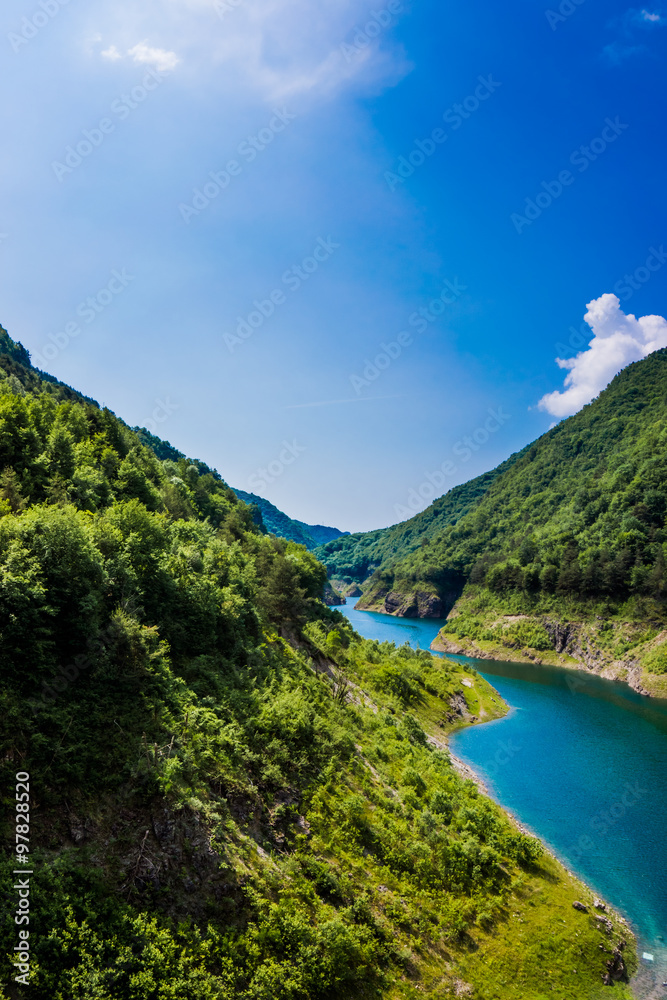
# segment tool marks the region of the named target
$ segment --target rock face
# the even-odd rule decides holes
[[[614,659],[611,653],[598,640],[596,623],[586,622],[567,622],[536,615],[521,618],[545,629],[553,645],[553,652],[562,657],[561,664],[611,679],[622,680],[639,693],[647,697],[656,692],[648,691],[642,680],[642,669],[638,660],[630,657],[624,660]],[[505,645],[499,640],[490,651],[484,649],[471,639],[458,637],[454,634],[446,635],[440,632],[431,645],[432,649],[449,653],[469,656],[479,659],[515,660],[520,662],[555,663],[549,656],[538,651]],[[655,642],[667,641],[667,630],[656,637]],[[499,624],[490,620],[489,626]]]
[[[584,913],[588,913],[588,907],[579,901],[576,901],[572,903],[574,909]]]
[[[542,618],[540,623],[549,635],[557,652],[566,654],[577,660],[584,670],[612,678],[621,678],[640,694],[647,695],[651,694],[640,684],[641,669],[637,663],[632,661],[614,660],[610,654],[596,643],[593,630],[582,623],[563,622]]]
[[[458,692],[451,696],[449,703],[451,707],[451,711],[447,712],[441,724],[457,722],[461,720],[473,721],[463,694]]]
[[[345,599],[328,581],[324,590],[324,600],[326,605],[332,607],[345,605],[346,601]]]
[[[626,942],[622,939],[617,946],[611,953],[611,957],[606,962],[606,970],[601,974],[604,985],[612,986],[614,982],[618,982],[627,979],[627,970],[622,953],[626,946]]]
[[[452,607],[457,595],[452,595],[452,599],[442,598],[435,594],[419,591],[407,594],[393,591],[378,591],[359,603],[360,608],[366,610],[372,610],[391,615],[409,618],[444,618]]]

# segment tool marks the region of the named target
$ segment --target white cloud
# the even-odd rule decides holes
[[[331,93],[355,79],[382,84],[397,82],[406,72],[405,59],[391,42],[391,31],[402,18],[385,13],[380,24],[373,16],[367,0],[318,0],[316,17],[312,0],[240,0],[239,6],[225,15],[209,33],[215,60],[232,68],[245,83],[271,101],[284,100],[299,95]],[[172,0],[172,2],[199,5],[202,0]],[[368,35],[364,29],[368,24],[370,28]]]
[[[174,52],[163,49],[150,47],[146,41],[134,45],[132,48],[127,49],[124,56],[114,43],[100,52],[102,58],[114,62],[130,57],[135,63],[148,65],[162,73],[171,71],[179,64],[180,59]],[[102,36],[98,34],[91,40],[94,44],[102,41]]]
[[[156,23],[160,24],[160,40],[166,49],[176,48],[186,68],[183,77],[188,83],[214,72],[217,85],[233,95],[235,101],[260,100],[269,104],[299,98],[326,98],[349,86],[376,93],[402,79],[411,68],[392,34],[400,21],[410,13],[407,4],[396,15],[388,14],[385,1],[374,6],[367,0],[309,0],[219,0],[216,10],[216,0],[146,0],[138,5],[135,0],[117,0],[105,13],[104,36],[115,38],[119,51],[125,53],[137,38],[152,37]]]
[[[122,56],[118,50],[115,45],[111,45],[108,49],[101,51],[100,55],[104,58],[113,61],[121,60]]]
[[[567,360],[557,359],[558,366],[568,371],[562,392],[556,391],[545,395],[539,402],[539,408],[557,417],[562,418],[574,414],[599,394],[609,383],[618,372],[629,364],[645,357],[654,351],[667,346],[667,320],[660,316],[647,316],[637,319],[633,314],[625,315],[620,308],[620,301],[615,294],[605,294],[588,304],[584,319],[594,334],[587,350],[580,352],[575,358]]]
[[[129,49],[127,54],[132,57],[135,63],[150,65],[159,72],[168,72],[173,70],[177,66],[180,61],[179,57],[173,52],[162,49],[149,47],[146,42],[142,42]]]
[[[603,50],[603,57],[612,64],[619,65],[627,60],[650,51],[646,46],[638,41],[638,32],[645,37],[656,28],[664,27],[667,23],[667,17],[663,15],[661,11],[651,11],[645,8],[629,8],[621,17],[614,17],[607,26],[622,36],[622,40],[618,39],[605,46]]]
[[[631,34],[633,28],[650,28],[664,26],[667,20],[660,10],[651,11],[645,8],[630,8],[620,19],[616,18],[610,23],[613,25],[620,25],[626,34]]]

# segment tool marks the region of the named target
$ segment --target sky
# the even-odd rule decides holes
[[[294,518],[353,531],[381,527],[405,519],[451,487],[489,469],[591,400],[623,366],[667,344],[667,258],[665,148],[667,6],[630,7],[615,0],[564,0],[550,8],[535,0],[465,2],[377,0],[142,0],[7,0],[0,14],[0,74],[5,98],[0,106],[0,323],[29,349],[36,365],[219,471],[232,486],[263,495]]]

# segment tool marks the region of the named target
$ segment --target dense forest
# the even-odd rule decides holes
[[[498,595],[521,593],[529,597],[558,597],[568,600],[607,602],[610,608],[633,599],[636,616],[660,616],[666,593],[665,557],[667,496],[667,351],[661,350],[622,371],[598,398],[491,473],[454,490],[403,526],[338,540],[318,550],[332,577],[344,581],[365,581],[364,593],[371,602],[389,591],[445,592],[457,579],[460,593],[467,583],[483,587]]]
[[[327,571],[305,547],[269,534],[215,471],[128,427],[106,408],[31,367],[26,351],[0,330],[0,776],[3,804],[2,1000],[322,1000],[471,996],[481,1000],[597,998],[609,990],[602,982],[615,969],[614,997],[631,996],[621,980],[636,965],[632,937],[612,914],[607,926],[594,919],[591,895],[454,768],[444,742],[449,729],[503,713],[499,697],[475,672],[420,652],[362,640],[321,600]],[[30,810],[21,810],[16,835],[30,828],[30,985],[16,986],[15,774],[30,773]],[[590,912],[572,908],[581,899]]]

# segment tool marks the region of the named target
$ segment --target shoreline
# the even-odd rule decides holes
[[[662,694],[651,692],[641,682],[642,674],[641,667],[623,664],[606,666],[601,670],[593,669],[580,659],[566,657],[556,653],[553,657],[543,658],[539,654],[533,655],[521,650],[510,650],[503,647],[494,647],[493,651],[481,649],[472,639],[466,644],[443,638],[439,632],[430,645],[431,651],[454,655],[465,656],[471,659],[531,664],[537,666],[550,666],[559,667],[578,673],[582,673],[625,684],[632,690],[646,698],[662,698]]]
[[[591,641],[589,636],[583,646],[579,645],[573,650],[577,655],[554,649],[547,652],[528,649],[509,649],[501,645],[486,650],[471,639],[444,638],[439,630],[429,647],[432,651],[460,655],[482,660],[492,660],[561,667],[625,684],[643,697],[667,700],[667,685],[660,674],[652,675],[643,670],[638,660],[627,660],[613,659],[600,647],[592,647],[590,664],[583,651],[587,649],[586,642]],[[363,595],[352,599],[355,610],[377,613],[400,619],[406,617],[395,611],[388,611],[384,604],[372,603],[365,607],[360,606],[364,599]],[[429,621],[431,616],[418,615],[414,620]],[[575,622],[577,628],[584,628],[586,622]],[[663,635],[667,639],[667,631]]]
[[[502,811],[522,834],[536,839],[551,858],[566,872],[569,877],[586,888],[591,895],[601,900],[606,908],[603,913],[612,916],[624,928],[634,941],[637,954],[637,971],[627,982],[637,1000],[664,1000],[666,989],[660,985],[667,976],[667,964],[661,973],[662,964],[650,964],[643,960],[640,945],[641,935],[639,929],[598,891],[590,885],[586,877],[573,871],[559,855],[552,845],[523,822],[512,810],[502,803],[475,769],[452,751],[450,740],[455,733],[449,733],[443,743],[433,738],[428,738],[434,744],[446,750],[450,758],[453,768],[463,777],[474,782],[481,794],[491,799]],[[650,992],[637,992],[644,985],[648,986]],[[485,724],[483,718],[473,725]],[[510,711],[513,707],[502,698]],[[467,723],[463,728],[470,728],[471,723]]]
[[[571,880],[584,888],[591,897],[598,897],[607,905],[606,913],[611,915],[632,940],[637,954],[637,969],[628,984],[636,1000],[666,1000],[667,991],[661,987],[661,982],[667,978],[667,950],[663,957],[653,941],[650,946],[657,960],[654,965],[642,959],[641,934],[630,919],[607,901],[602,893],[592,887],[585,876],[577,874],[559,855],[555,848],[526,824],[509,808],[503,804],[479,773],[473,767],[452,751],[451,738],[454,732],[427,737],[430,743],[448,754],[453,768],[462,778],[473,781],[481,794],[495,803],[518,831],[537,840],[545,852]],[[453,648],[447,648],[439,631],[430,645],[431,650],[454,656],[463,656],[468,659],[517,661],[538,666],[543,664],[537,657],[517,656],[517,651],[503,651],[514,655],[496,656],[484,652],[451,644]],[[563,666],[576,673],[605,677],[605,673],[589,669],[579,661],[566,664],[553,663],[544,665]],[[475,723],[465,722],[461,728],[498,721],[512,711],[512,706],[496,692],[507,709],[505,715],[495,718],[479,718]],[[359,600],[347,601],[356,611],[365,612],[376,610],[359,607]],[[625,678],[607,676],[607,679],[624,680],[628,687],[632,688]],[[387,615],[386,609],[376,609],[379,614]],[[389,615],[399,620],[403,616]]]

